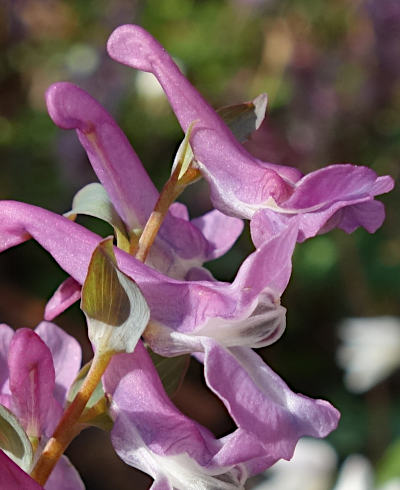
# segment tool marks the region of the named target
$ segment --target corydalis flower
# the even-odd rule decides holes
[[[245,465],[246,474],[254,474],[267,468],[280,458],[290,459],[298,438],[304,435],[324,437],[337,426],[339,412],[327,402],[294,394],[280,378],[248,347],[231,347],[235,345],[252,343],[265,345],[274,341],[280,332],[275,325],[269,333],[260,321],[255,330],[246,330],[247,322],[246,313],[251,316],[267,281],[277,291],[283,291],[290,275],[291,256],[298,230],[290,227],[251,255],[243,264],[233,284],[210,281],[178,281],[167,277],[115,247],[115,254],[119,269],[136,281],[149,304],[153,321],[169,330],[171,335],[151,337],[151,346],[160,353],[197,352],[203,361],[206,381],[211,390],[225,403],[238,429],[218,443],[222,449],[204,460],[192,456],[190,437],[185,450],[178,451],[180,440],[173,446],[167,418],[165,431],[161,431],[162,418],[154,409],[156,402],[151,396],[136,392],[139,384],[126,381],[120,391],[120,403],[115,388],[105,387],[114,397],[116,418],[120,411],[131,413],[116,420],[116,433],[121,435],[113,442],[121,457],[130,464],[144,469],[153,475],[158,471],[155,461],[162,462],[143,451],[142,438],[150,451],[163,456],[182,454],[171,463],[186,466],[186,452],[196,460],[187,478],[199,473],[201,467],[206,467],[208,476],[224,473],[241,464]],[[78,282],[84,282],[90,258],[101,238],[70,220],[39,208],[21,203],[1,202],[0,207],[1,248],[12,246],[32,236],[48,250],[62,267]],[[217,322],[206,333],[196,330],[212,318]],[[229,321],[242,320],[231,337]],[[154,375],[141,384],[149,391]],[[137,375],[141,370],[133,367]],[[137,438],[129,441],[139,431]],[[137,403],[143,403],[139,411]],[[217,319],[226,319],[218,324]],[[157,442],[151,443],[153,436]]]
[[[54,84],[47,89],[46,98],[49,115],[58,126],[65,129],[75,129],[93,167],[123,225],[128,240],[132,238],[132,234],[142,230],[155,206],[159,193],[144,168],[137,155],[124,134],[113,119],[95,99],[78,87],[70,83],[63,82]],[[225,216],[216,209],[190,222],[186,206],[176,202],[169,210],[147,260],[148,264],[172,277],[182,279],[193,269],[201,267],[204,262],[217,258],[229,250],[243,229],[243,222],[239,219]]]
[[[216,208],[229,215],[252,219],[251,230],[254,243],[258,246],[280,227],[278,221],[296,220],[299,227],[299,240],[303,240],[320,232],[324,232],[336,226],[350,233],[360,225],[373,233],[384,221],[384,209],[382,203],[375,201],[374,196],[390,191],[394,182],[389,176],[379,177],[369,168],[345,164],[328,166],[303,177],[297,169],[263,162],[251,156],[234,137],[222,120],[185,78],[164,48],[147,32],[139,26],[125,25],[116,29],[108,41],[108,51],[112,58],[127,65],[154,74],[162,86],[185,133],[192,122],[196,121],[191,140],[197,164],[210,185],[212,201]]]
[[[54,324],[43,322],[34,331],[25,328],[14,331],[6,325],[0,324],[0,403],[12,412],[20,422],[27,435],[34,444],[37,454],[43,448],[46,441],[52,434],[62,414],[67,391],[78,373],[81,361],[81,352],[78,342]],[[58,463],[45,486],[47,490],[60,490],[83,489],[84,486],[77,472],[64,455]],[[28,471],[32,468],[23,468]]]
[[[105,391],[112,394],[111,411],[115,420],[111,436],[114,447],[121,458],[127,463],[151,474],[156,479],[152,489],[168,490],[205,489],[243,489],[247,477],[264,470],[281,458],[290,459],[299,437],[306,434],[316,437],[323,437],[337,425],[338,412],[326,402],[309,398],[293,393],[282,380],[265,365],[261,358],[248,348],[225,349],[209,339],[204,341],[205,380],[210,389],[221,398],[237,426],[234,432],[218,440],[209,431],[179,412],[166,395],[148,354],[140,342],[133,354],[115,356],[103,378]],[[243,366],[251,366],[249,373]]]
[[[264,245],[248,257],[241,266],[233,283],[205,280],[185,281],[173,279],[144,264],[122,250],[114,248],[119,269],[133,279],[139,286],[150,308],[151,321],[158,330],[163,329],[164,334],[150,338],[152,348],[164,355],[195,351],[199,335],[214,337],[222,344],[230,346],[241,345],[259,347],[271,344],[281,336],[285,327],[285,309],[278,304],[280,296],[286,287],[291,273],[291,258],[296,236],[296,229],[290,227]],[[0,205],[0,250],[4,250],[32,237],[38,241],[72,277],[77,285],[84,283],[92,253],[102,238],[83,227],[63,217],[37,207],[22,203],[2,201]],[[58,311],[66,304],[61,296]],[[164,332],[175,333],[178,337],[166,336]]]

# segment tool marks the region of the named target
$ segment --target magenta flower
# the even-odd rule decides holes
[[[20,329],[15,332],[5,324],[0,325],[0,403],[7,408],[16,416],[36,450],[34,454],[38,454],[52,434],[62,414],[67,391],[78,373],[81,361],[81,351],[78,342],[54,324],[43,322],[33,331],[26,328]],[[83,489],[84,486],[77,472],[64,455],[55,468],[45,487],[48,490],[62,490]],[[39,486],[32,483],[32,490]],[[0,478],[4,477],[2,470]]]
[[[295,220],[299,228],[299,242],[336,226],[350,233],[360,225],[373,233],[384,221],[384,209],[382,204],[374,200],[374,196],[390,191],[393,187],[393,181],[390,176],[378,177],[371,169],[348,164],[332,165],[311,173],[303,178],[297,169],[263,162],[251,156],[234,137],[222,120],[185,78],[164,48],[147,32],[139,26],[125,25],[116,29],[108,41],[108,52],[113,59],[135,68],[153,73],[161,84],[182,127],[185,132],[192,122],[196,121],[191,139],[191,143],[198,166],[210,184],[212,200],[216,208],[229,215],[252,219],[252,235],[255,245],[259,246],[278,226],[277,221]],[[271,210],[275,216],[271,218]]]

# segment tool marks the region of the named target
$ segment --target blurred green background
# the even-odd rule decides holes
[[[57,129],[47,115],[43,95],[48,85],[59,80],[73,81],[90,92],[110,111],[127,135],[159,189],[169,174],[172,161],[182,133],[161,91],[148,78],[110,60],[105,50],[106,40],[115,27],[124,23],[139,23],[157,37],[178,62],[185,74],[215,107],[238,103],[267,91],[269,98],[267,121],[245,146],[255,155],[267,161],[299,167],[305,173],[328,164],[349,162],[371,166],[378,174],[399,177],[400,141],[400,2],[396,0],[135,0],[11,0],[0,3],[0,140],[1,162],[0,197],[32,203],[61,213],[69,210],[74,192],[96,179],[74,133]],[[400,377],[398,372],[363,396],[350,394],[345,388],[334,356],[338,345],[337,325],[344,317],[389,315],[400,316],[400,270],[399,195],[397,190],[382,198],[387,210],[387,223],[373,236],[361,229],[350,236],[337,230],[299,245],[295,254],[293,276],[281,303],[288,308],[286,333],[277,344],[263,350],[262,355],[295,391],[329,400],[343,412],[340,427],[330,438],[341,459],[356,451],[367,455],[379,470],[387,448],[400,436]],[[0,256],[0,320],[15,327],[34,326],[42,319],[44,304],[65,275],[36,243],[27,243]],[[106,438],[94,430],[82,435],[71,447],[68,453],[82,474],[88,489],[148,488],[150,480],[114,459]],[[219,436],[233,428],[227,414],[201,384],[201,370],[194,364],[176,401],[182,410],[209,426]],[[247,231],[226,257],[209,265],[217,278],[231,281],[244,257],[252,250]],[[60,317],[59,324],[78,337],[89,354],[83,320],[77,305]],[[183,197],[194,217],[210,208],[205,184],[194,185]],[[81,222],[106,235],[110,231],[91,219]]]

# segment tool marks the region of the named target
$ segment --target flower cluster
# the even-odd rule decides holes
[[[44,318],[49,322],[81,297],[95,356],[80,395],[91,383],[91,376],[98,375],[112,421],[111,439],[116,452],[128,464],[147,472],[154,478],[153,490],[182,489],[243,489],[247,478],[268,468],[280,459],[290,459],[301,436],[325,437],[338,425],[339,412],[327,402],[297,394],[251,349],[273,344],[285,331],[285,310],[279,300],[290,279],[292,254],[296,243],[338,227],[350,233],[361,225],[372,233],[384,222],[384,206],[373,198],[392,189],[391,177],[378,177],[371,169],[348,164],[332,165],[304,176],[296,169],[260,161],[251,156],[228,126],[181,74],[171,57],[151,35],[139,26],[128,25],[117,28],[108,41],[109,56],[137,69],[153,73],[160,82],[185,133],[169,180],[159,195],[134,150],[111,116],[89,94],[71,83],[56,83],[47,90],[46,98],[49,115],[60,128],[75,129],[100,182],[83,188],[75,197],[71,211],[64,216],[20,202],[0,201],[0,250],[5,250],[32,238],[41,244],[71,277],[61,284],[47,305]],[[100,414],[101,400],[89,406],[90,391],[82,404],[79,396],[70,403],[56,429],[66,392],[76,378],[80,359],[75,342],[51,323],[42,323],[35,333],[22,329],[13,334],[7,326],[1,326],[1,404],[11,411],[31,443],[32,458],[23,466],[9,447],[2,457],[0,480],[12,488],[39,488],[35,480],[48,488],[65,488],[55,481],[62,474],[71,488],[83,488],[75,471],[60,469],[63,459],[56,461],[49,480],[44,474],[43,446],[48,461],[56,444],[73,436]],[[223,402],[237,427],[232,433],[220,438],[179,411],[174,405],[161,380],[165,363],[190,354],[203,364],[206,385]],[[241,233],[244,219],[249,220],[255,251],[246,258],[232,283],[219,282],[202,265],[226,253]],[[202,176],[209,182],[214,210],[190,221],[187,208],[174,200],[182,190]],[[78,214],[92,214],[110,223],[115,230],[116,247],[73,221]],[[240,110],[255,117],[241,119],[238,110],[234,122],[250,134],[264,117],[266,98],[262,96]],[[19,463],[21,471],[8,457]]]

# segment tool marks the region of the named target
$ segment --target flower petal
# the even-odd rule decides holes
[[[244,320],[254,314],[258,315],[257,305],[265,304],[265,298],[270,297],[269,304],[273,309],[279,309],[279,296],[286,285],[290,275],[291,265],[291,256],[297,232],[296,228],[288,227],[257,251],[250,255],[242,265],[233,284],[214,281],[179,281],[170,278],[143,264],[121,250],[114,249],[119,269],[137,282],[150,308],[152,321],[183,333],[195,332],[197,328],[204,326],[211,319],[222,319],[221,325],[229,321]],[[101,238],[81,226],[51,212],[26,204],[3,201],[0,205],[0,250],[17,241],[13,235],[19,236],[22,242],[28,233],[50,252],[62,268],[81,284],[85,279],[90,259]],[[263,308],[263,313],[270,317],[270,310]],[[263,293],[267,295],[263,300],[258,297]],[[257,342],[261,339],[257,333]]]
[[[0,394],[10,394],[8,383],[9,372],[8,367],[8,353],[11,340],[15,332],[12,328],[5,324],[0,324]]]
[[[183,76],[172,59],[159,43],[140,26],[126,25],[115,29],[108,42],[108,53],[117,61],[154,74],[161,84],[177,116],[184,131],[195,121],[191,144],[200,168],[211,187],[211,195],[214,205],[226,214],[251,219],[257,210],[270,209],[276,213],[287,214],[291,216],[302,215],[299,224],[299,241],[314,235],[337,213],[336,221],[331,220],[327,229],[338,226],[350,232],[360,225],[366,227],[369,231],[377,229],[383,221],[382,206],[360,205],[374,200],[374,196],[392,190],[393,180],[388,176],[377,178],[376,174],[368,168],[349,165],[333,165],[309,174],[301,179],[298,171],[294,168],[278,166],[259,161],[246,152],[233,136],[220,118]],[[257,247],[265,235],[259,222],[253,226],[252,235]],[[281,216],[285,222],[287,217]],[[374,212],[370,215],[371,207]]]
[[[63,281],[60,285],[47,303],[45,309],[44,318],[48,321],[52,320],[64,311],[70,306],[80,299],[81,293],[81,286],[76,280],[70,277]]]
[[[0,449],[0,488],[8,490],[43,490],[43,488],[18,466]]]
[[[212,464],[213,455],[220,450],[220,445],[208,430],[188,418],[178,411],[166,395],[149,356],[142,343],[138,343],[135,353],[116,355],[112,360],[103,378],[105,390],[113,395],[111,409],[115,422],[111,435],[113,445],[117,453],[125,462],[150,474],[156,480],[153,488],[180,489],[227,489],[243,488],[236,476],[236,472],[231,472],[229,467],[218,467]]]
[[[10,389],[15,407],[15,412],[23,426],[28,436],[40,438],[44,433],[50,435],[62,412],[61,406],[56,401],[53,396],[53,392],[55,384],[55,373],[51,353],[49,349],[36,333],[29,329],[23,328],[16,331],[11,341],[8,356]]]
[[[36,334],[43,340],[51,352],[55,373],[55,385],[54,396],[61,405],[65,404],[66,395],[70,387],[77,375],[81,366],[82,355],[80,346],[77,340],[53,323],[45,322],[41,322],[35,330]]]
[[[290,186],[275,171],[284,172],[286,178],[296,181],[300,173],[294,169],[266,164],[261,167],[256,159],[251,156],[236,139],[222,120],[185,78],[172,59],[160,44],[140,26],[126,25],[117,28],[110,37],[108,43],[108,52],[113,59],[138,69],[151,72],[158,78],[185,133],[192,122],[196,121],[191,140],[194,153],[201,169],[210,182],[213,203],[222,211],[233,215],[235,206],[237,209],[235,215],[241,217],[249,217],[249,210],[242,203],[262,203],[271,195],[277,203],[287,198],[290,193]],[[242,214],[238,214],[239,207]]]
[[[196,226],[202,233],[208,242],[209,244],[206,260],[213,260],[225,254],[233,245],[243,230],[244,222],[240,219],[224,215],[219,211],[215,209],[199,217],[192,220],[192,224]]]
[[[46,93],[46,99],[49,114],[57,125],[65,129],[76,129],[80,141],[87,153],[94,170],[107,192],[118,213],[130,230],[144,224],[153,209],[158,197],[158,192],[147,174],[140,161],[124,134],[114,121],[95,99],[75,85],[67,82],[60,82],[50,86]]]
[[[63,455],[58,462],[54,468],[48,480],[45,485],[45,490],[85,490],[85,486],[78,472],[65,455]]]
[[[203,342],[205,353],[204,362],[206,383],[224,403],[239,429],[224,439],[224,452],[219,455],[219,464],[236,464],[245,460],[249,462],[247,466],[251,474],[262,471],[281,458],[290,459],[299,438],[303,436],[324,437],[336,428],[340,415],[338,411],[327,402],[322,400],[314,400],[303,395],[293,393],[282,379],[267,366],[258,354],[248,348],[238,347],[227,349],[208,339]]]

